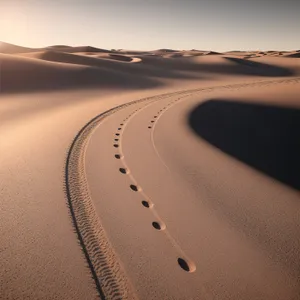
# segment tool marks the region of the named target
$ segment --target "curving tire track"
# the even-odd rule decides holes
[[[91,198],[89,192],[88,185],[85,176],[85,150],[91,135],[97,126],[104,118],[117,111],[130,105],[143,101],[151,101],[160,99],[160,95],[155,97],[147,98],[119,106],[99,115],[93,119],[82,128],[75,138],[72,143],[67,157],[65,169],[65,186],[68,204],[73,222],[77,235],[91,272],[101,299],[135,299],[136,297],[133,289],[128,281],[122,266],[113,250],[110,244],[96,212]]]
[[[85,174],[85,152],[90,136],[102,120],[120,109],[142,102],[153,102],[158,100],[176,95],[188,96],[197,92],[208,91],[216,89],[233,89],[237,88],[264,85],[276,83],[299,82],[300,78],[295,78],[291,79],[286,79],[267,81],[260,81],[244,84],[236,84],[187,90],[164,94],[139,100],[124,104],[109,110],[95,117],[80,130],[74,139],[71,145],[67,156],[65,168],[65,185],[67,200],[74,226],[80,243],[101,299],[128,299],[133,300],[137,298],[134,289],[128,280],[121,263],[115,253],[107,237],[104,229],[94,207],[93,202],[90,196],[88,185]]]

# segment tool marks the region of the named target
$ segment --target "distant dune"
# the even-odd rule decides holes
[[[208,51],[203,54],[205,55],[220,55],[221,53],[213,51]]]
[[[94,86],[101,87],[111,85],[116,87],[133,86],[139,87],[166,84],[163,80],[174,79],[195,80],[208,77],[214,74],[221,76],[231,75],[256,76],[289,76],[300,71],[296,63],[294,68],[288,59],[299,59],[299,52],[270,51],[258,52],[233,51],[222,53],[211,51],[160,49],[152,51],[116,50],[109,50],[88,46],[79,46],[73,47],[66,45],[57,45],[36,49],[18,46],[6,43],[0,43],[2,71],[1,88],[2,92],[7,91],[13,92],[25,89],[30,90],[39,89],[58,89],[62,88]],[[281,57],[286,58],[285,62],[281,60],[266,62],[263,58]],[[53,81],[54,78],[59,78],[59,82]],[[253,58],[257,59],[251,62]]]
[[[296,51],[294,52],[285,54],[284,57],[296,58],[300,58],[300,51]]]
[[[101,67],[101,62],[97,63],[97,58],[92,58],[74,55],[72,54],[47,51],[43,52],[31,53],[34,58],[30,57],[20,57],[4,54],[0,54],[1,72],[1,92],[14,92],[48,90],[95,87],[110,88],[108,87],[121,88],[148,88],[156,86],[158,83],[149,78],[138,78],[133,75],[129,76],[121,71]]]
[[[56,50],[62,49],[73,48],[71,46],[65,45],[55,45],[46,47],[47,49],[51,49]]]
[[[37,51],[37,49],[29,48],[15,45],[3,42],[0,42],[0,53],[12,54],[19,53],[24,53],[28,52]]]
[[[58,50],[62,52],[73,53],[79,52],[96,53],[101,52],[106,53],[110,53],[111,51],[104,49],[97,48],[89,46],[80,46],[74,47],[66,46],[68,47],[61,46],[47,47],[49,48],[53,48],[58,51]]]

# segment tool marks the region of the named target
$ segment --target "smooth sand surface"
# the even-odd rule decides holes
[[[1,237],[0,256],[0,299],[289,299],[300,299],[299,271],[300,263],[298,252],[300,244],[299,225],[300,205],[298,173],[300,166],[299,156],[300,60],[296,52],[230,52],[220,54],[210,51],[161,49],[147,52],[128,50],[113,51],[91,47],[71,47],[64,45],[35,49],[0,43],[0,99],[1,133],[0,154]]]

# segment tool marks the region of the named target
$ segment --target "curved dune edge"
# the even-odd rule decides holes
[[[134,289],[127,277],[121,263],[111,245],[99,218],[97,214],[90,195],[88,185],[85,174],[85,151],[88,145],[89,139],[101,121],[115,112],[127,106],[133,105],[139,102],[151,102],[159,100],[163,97],[184,94],[190,95],[191,93],[208,91],[212,89],[223,89],[234,88],[265,84],[289,82],[299,80],[299,77],[291,79],[266,81],[259,81],[243,84],[236,84],[178,91],[178,92],[167,93],[130,102],[111,109],[95,117],[82,128],[74,139],[68,152],[65,169],[65,185],[67,200],[69,206],[72,219],[76,232],[101,299],[137,299]]]

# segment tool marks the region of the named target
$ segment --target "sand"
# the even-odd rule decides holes
[[[160,49],[146,52],[127,50],[113,51],[91,47],[72,47],[64,45],[34,49],[0,43],[0,93],[1,136],[0,191],[1,200],[0,293],[2,299],[299,299],[300,288],[299,281],[299,215],[300,211],[298,171],[300,166],[299,154],[300,62],[297,51],[219,53],[212,51]]]

